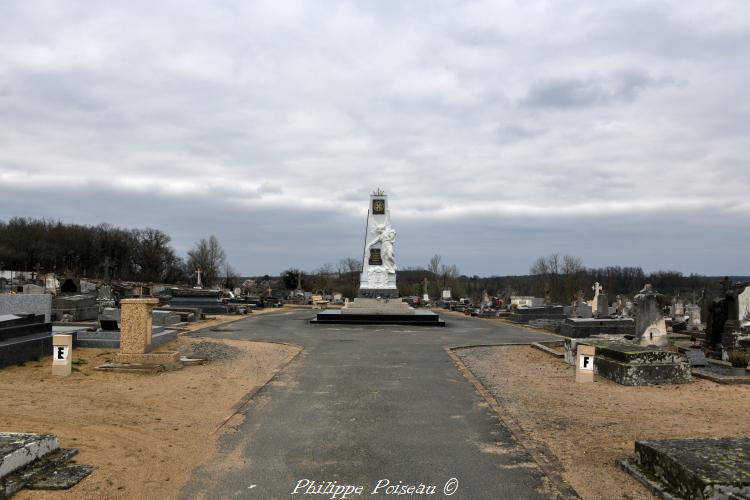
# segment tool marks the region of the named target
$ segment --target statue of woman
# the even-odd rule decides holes
[[[396,231],[386,224],[378,224],[375,229],[377,237],[368,244],[368,249],[370,249],[379,242],[381,243],[381,258],[388,273],[395,273],[396,271],[394,247]]]

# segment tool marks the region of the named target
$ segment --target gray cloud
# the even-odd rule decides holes
[[[750,111],[742,104],[750,86],[750,5],[733,0],[648,3],[579,1],[539,2],[329,2],[130,2],[116,6],[101,2],[29,1],[0,4],[0,217],[34,214],[80,222],[108,220],[127,226],[163,225],[183,247],[224,224],[262,237],[253,239],[227,232],[237,268],[249,271],[296,260],[302,251],[311,265],[339,258],[350,230],[360,233],[368,192],[379,185],[390,193],[400,239],[399,255],[419,264],[421,254],[448,253],[467,270],[481,274],[526,271],[528,261],[566,241],[581,254],[592,248],[590,231],[560,233],[556,228],[652,227],[648,221],[666,220],[662,233],[645,230],[637,237],[615,231],[605,233],[610,246],[590,258],[676,268],[638,252],[639,238],[654,238],[688,270],[706,268],[697,249],[686,253],[677,236],[683,233],[715,235],[716,220],[744,227],[750,218],[747,127]],[[168,208],[176,215],[151,222],[147,211],[133,210],[133,199]],[[731,237],[748,247],[750,237],[735,229]],[[727,255],[720,262],[740,267],[741,258]]]
[[[646,88],[657,84],[656,80],[641,70],[633,69],[620,71],[605,78],[601,77],[592,77],[584,79],[557,79],[540,81],[532,83],[527,96],[523,99],[522,103],[527,106],[545,108],[571,108],[584,106],[613,104],[619,102],[629,102],[634,100],[638,94]]]

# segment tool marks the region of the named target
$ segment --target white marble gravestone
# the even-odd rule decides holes
[[[742,327],[750,326],[750,286],[746,286],[742,292],[738,294],[737,298],[738,300],[738,319]]]
[[[396,233],[391,224],[387,195],[382,190],[378,189],[370,197],[370,204],[368,213],[364,252],[363,270],[360,279],[359,297],[375,298],[397,297],[395,253],[394,249]]]

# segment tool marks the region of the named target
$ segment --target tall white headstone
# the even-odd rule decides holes
[[[370,204],[368,213],[364,252],[363,270],[360,279],[360,287],[359,296],[372,298],[383,297],[397,297],[395,250],[396,233],[391,224],[387,195],[382,190],[378,189],[370,196]]]

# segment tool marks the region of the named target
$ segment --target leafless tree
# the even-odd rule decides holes
[[[200,267],[202,270],[203,281],[206,286],[213,286],[216,282],[218,277],[226,260],[226,254],[215,235],[211,235],[208,239],[200,239],[192,249],[188,251],[188,270],[193,273]]]

